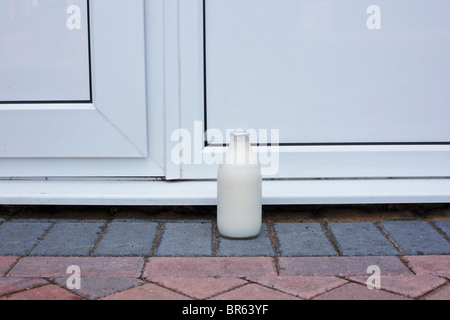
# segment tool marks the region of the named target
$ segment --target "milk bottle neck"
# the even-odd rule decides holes
[[[249,136],[248,134],[232,134],[231,136],[230,147],[238,145],[244,145],[250,147]]]
[[[255,155],[252,150],[250,144],[249,134],[244,132],[235,132],[231,134],[230,144],[227,152],[225,158],[225,164],[238,165],[242,165],[257,164],[257,160]]]

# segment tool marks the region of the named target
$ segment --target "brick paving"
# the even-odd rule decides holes
[[[400,247],[402,252],[407,255],[424,254],[450,254],[450,247],[449,242],[433,229],[431,225],[424,221],[385,221],[380,223],[381,227],[385,230],[396,244]]]
[[[264,222],[261,233],[257,238],[246,240],[233,240],[222,238],[218,233],[214,220],[121,219],[110,218],[92,220],[0,218],[0,300],[13,300],[65,299],[74,300],[128,300],[300,300],[304,299],[325,300],[375,299],[388,300],[416,299],[423,300],[450,300],[450,254],[449,233],[450,225],[448,220],[399,220],[311,222]],[[379,266],[381,289],[368,289],[367,282],[372,273],[369,266]],[[80,268],[80,289],[70,288],[68,267],[74,265]]]
[[[236,245],[236,240],[226,239],[228,238],[219,237],[218,251],[217,255],[220,256],[274,256],[275,254],[274,249],[271,243],[269,236],[267,225],[263,224],[260,235],[255,238],[246,240],[245,242],[242,241],[238,242],[246,245]]]
[[[354,283],[350,283],[325,293],[314,298],[316,300],[412,300],[405,296],[394,294],[384,290],[369,289],[365,286],[359,285]]]
[[[388,256],[375,256],[353,257],[279,257],[279,275],[318,276],[338,276],[361,275],[368,275],[367,270],[369,266],[375,265],[380,267],[383,275],[396,275],[409,274],[410,270],[402,262],[398,257]]]
[[[154,222],[130,220],[126,221],[122,221],[113,221],[108,227],[95,249],[94,256],[143,256],[150,255],[157,232],[158,223]]]
[[[337,253],[328,239],[319,223],[275,223],[273,227],[276,237],[278,246],[278,250],[281,256],[328,256],[337,255]]]
[[[96,240],[105,224],[104,222],[80,221],[82,222],[60,222],[56,223],[47,235],[39,243],[30,254],[34,256],[88,256],[93,247]]]
[[[60,287],[55,285],[50,284],[48,285],[42,286],[18,292],[7,294],[0,297],[0,300],[82,300],[83,298]]]
[[[397,250],[389,242],[379,231],[373,223],[365,222],[353,222],[351,223],[330,223],[329,226],[332,234],[336,240],[342,253],[343,256],[376,255],[394,255],[398,254]]]

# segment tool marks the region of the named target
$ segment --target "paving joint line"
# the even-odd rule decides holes
[[[232,279],[240,279],[246,281],[246,283],[241,284],[235,287],[230,288],[226,290],[212,295],[204,299],[195,299],[198,300],[207,300],[218,296],[222,294],[224,294],[230,292],[234,290],[236,290],[248,285],[248,284],[252,282],[250,281],[244,277],[236,277]],[[194,299],[196,298],[191,297]]]
[[[320,293],[315,295],[307,300],[311,300],[315,299],[315,298],[332,291],[342,287],[352,282],[348,279],[344,277],[346,276],[340,275],[333,275],[331,276],[326,276],[329,277],[333,277],[341,279],[346,281],[346,282],[333,288]]]
[[[14,263],[10,266],[6,272],[1,275],[3,276],[7,276],[9,273],[18,263],[23,257],[24,256],[19,256]]]
[[[398,246],[390,236],[382,227],[379,223],[379,221],[375,221],[377,222],[373,222],[373,223],[379,232],[383,235],[399,254],[400,256],[404,256],[405,255],[403,251],[400,246]]]
[[[150,259],[150,257],[144,257],[143,256],[144,260],[138,279],[145,281],[147,280],[144,277],[144,273],[147,265]]]
[[[0,294],[0,298],[26,291],[42,287],[46,286],[53,283],[49,281],[45,278],[40,278],[45,280],[49,282],[48,283],[33,285],[35,286],[28,287],[24,289],[15,291],[12,291],[4,294]]]
[[[220,234],[218,230],[217,221],[213,219],[212,224],[213,228],[212,233],[212,256],[217,258],[219,250]]]
[[[112,220],[112,219],[105,221],[105,224],[99,234],[90,251],[89,252],[88,256],[91,257],[93,257],[92,256],[103,236],[106,232]]]
[[[273,261],[277,275],[278,277],[280,274],[279,259],[280,255],[279,252],[278,243],[274,228],[273,229],[273,224],[271,221],[270,223],[266,223],[269,237],[272,247],[274,251]]]
[[[156,252],[160,243],[165,226],[165,222],[159,222],[157,229],[156,235],[155,236],[153,245],[149,257],[154,257],[156,254]]]
[[[248,283],[238,286],[241,287],[251,284],[255,284],[278,292],[292,296],[296,298],[300,298],[302,300],[309,300],[299,296],[292,293],[287,292],[277,288],[267,285],[248,279],[244,277],[245,278],[240,278],[247,281],[248,281]],[[238,287],[234,288],[237,289]],[[233,290],[228,290],[231,291]]]
[[[138,287],[145,285],[146,283],[148,284],[152,284],[170,291],[177,293],[194,300],[199,300],[193,297],[188,295],[188,294],[178,291],[175,289],[169,288],[162,285],[154,281],[148,280],[144,280],[147,282],[143,284],[132,288],[132,289]],[[203,299],[199,299],[201,300]]]
[[[26,257],[30,256],[31,254],[36,248],[46,237],[55,227],[57,223],[58,222],[51,222],[52,224],[41,237],[38,241],[33,247],[27,254]]]
[[[332,232],[327,222],[321,222],[320,224],[322,228],[322,229],[326,236],[329,242],[330,242],[338,256],[343,256],[343,253],[340,247],[338,242]]]
[[[42,287],[48,285],[54,285],[62,289],[70,292],[74,294],[83,299],[90,300],[87,296],[84,296],[79,293],[78,293],[76,289],[70,289],[57,283],[54,278],[41,277],[41,279],[43,279],[47,281],[49,283],[42,285],[38,286],[38,287]]]
[[[408,270],[410,272],[414,275],[417,275],[414,271],[409,265],[408,261],[404,258],[405,255],[403,251],[400,246],[398,246],[385,230],[382,227],[379,223],[379,221],[373,223],[375,226],[379,231],[389,242],[395,249],[400,254],[396,256],[400,261]]]
[[[435,292],[448,285],[449,285],[449,280],[445,278],[442,278],[446,280],[443,284],[438,286],[427,292],[423,294],[416,298],[419,300],[421,300],[427,296]]]
[[[450,240],[444,232],[437,226],[432,222],[434,221],[427,221],[428,224],[440,235],[445,239],[448,241],[446,242],[450,242]]]
[[[396,257],[400,260],[400,261],[408,270],[409,271],[414,275],[417,275],[414,271],[409,265],[408,261],[405,259],[403,255],[400,255]]]
[[[344,283],[335,287],[334,288],[329,290],[325,290],[325,291],[318,294],[317,294],[309,299],[306,300],[312,300],[329,292],[331,292],[335,290],[351,283],[351,281],[350,281],[343,276],[341,275],[334,275],[334,277],[342,279],[348,281]]]
[[[386,292],[400,296],[416,300],[418,299],[418,297],[414,298],[416,297],[408,296],[407,294],[403,294],[398,292],[392,291],[388,289],[382,287],[379,289],[371,289],[374,290],[382,291]],[[349,283],[352,283],[357,284],[363,286],[368,286],[366,285],[368,284],[359,282],[350,278],[350,276],[340,276],[338,277],[347,280],[348,280]]]

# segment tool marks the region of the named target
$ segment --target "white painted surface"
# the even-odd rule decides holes
[[[31,204],[70,205],[216,205],[216,181],[197,181],[175,182],[153,181],[73,181],[0,181],[0,204]],[[366,180],[310,180],[288,181],[264,181],[262,189],[263,204],[336,204],[369,203],[444,203],[450,201],[450,179],[370,179]]]
[[[98,0],[90,2],[92,51],[93,101],[93,107],[88,109],[83,105],[72,104],[68,107],[59,103],[60,108],[49,108],[47,104],[39,104],[41,108],[33,106],[29,109],[19,105],[3,105],[0,111],[0,158],[88,158],[111,157],[140,158],[146,157],[148,152],[147,139],[146,105],[145,28],[143,12],[144,8],[143,1],[128,2],[120,0]],[[116,15],[120,11],[123,19],[117,20]]]
[[[4,104],[0,106],[0,177],[83,177],[164,176],[164,84],[163,47],[157,43],[163,41],[163,33],[162,0],[142,1],[97,0],[91,2],[91,27],[94,91],[93,104]],[[122,19],[116,21],[117,12],[122,13]],[[144,9],[149,20],[144,21]]]
[[[0,76],[0,102],[11,101],[89,101],[91,97],[90,88],[90,77],[88,29],[88,0],[58,1],[44,1],[14,0],[14,1],[0,1]]]
[[[50,105],[2,105],[0,109],[0,178],[21,178],[22,180],[0,180],[0,204],[131,205],[216,204],[216,183],[212,181],[191,181],[175,182],[135,180],[141,177],[165,177],[169,179],[216,179],[217,167],[213,165],[174,165],[169,155],[176,142],[170,141],[172,129],[182,127],[194,132],[194,121],[204,120],[203,61],[203,0],[147,0],[143,1],[95,0],[90,14],[98,18],[93,26],[94,100],[92,104]],[[263,181],[263,204],[382,203],[449,202],[450,149],[448,145],[411,145],[349,146],[310,146],[280,147],[280,171],[266,178],[288,178],[289,180]],[[437,138],[448,133],[448,127],[441,126],[448,114],[437,101],[429,115],[401,106],[399,112],[405,112],[416,125],[421,113],[424,117],[412,131],[408,123],[403,123],[403,128],[386,128],[387,132],[397,132],[398,136]],[[340,132],[333,138],[341,139],[347,131],[339,129],[339,122],[333,122],[330,127],[319,134],[328,134],[335,129]],[[194,141],[193,159],[211,149],[202,147],[202,139]],[[383,132],[367,122],[367,129],[382,137]],[[29,179],[33,177],[61,177],[57,180],[44,181]],[[277,106],[276,112],[269,113],[276,123],[281,114]],[[283,127],[289,130],[292,116],[289,112]],[[422,67],[441,60],[424,59]],[[447,101],[448,91],[439,91],[440,97]],[[257,112],[259,119],[265,119],[264,108]],[[449,79],[444,67],[442,86]],[[380,119],[381,114],[369,113],[374,121]],[[431,120],[436,120],[435,127],[426,132]],[[391,114],[387,120],[398,119],[399,114]],[[448,42],[442,42],[444,52],[448,49]],[[354,117],[365,115],[355,109]],[[433,37],[446,38],[441,33],[435,33]],[[214,3],[226,5],[226,1],[218,0]],[[235,97],[231,90],[226,99]],[[208,84],[209,89],[215,90],[219,88]],[[91,177],[90,180],[70,178]],[[441,52],[434,51],[438,59]],[[315,126],[309,125],[309,129],[316,130]],[[109,177],[107,182],[99,177]],[[340,113],[335,119],[344,118]],[[122,19],[116,19],[118,12]],[[419,0],[413,3],[425,3]]]
[[[178,7],[181,3],[176,0],[164,0],[163,8],[164,26],[164,79],[165,117],[164,121],[165,127],[165,178],[173,180],[180,179],[181,175],[180,166],[176,164],[172,161],[171,154],[173,148],[177,141],[172,141],[172,133],[180,129],[180,111],[181,99],[180,90],[181,90],[179,81],[180,73],[179,56],[180,52],[179,45],[179,34],[181,31],[178,24]]]
[[[390,2],[382,1],[380,6],[388,13],[381,30],[368,30],[366,24],[368,2],[342,1],[317,1],[320,5],[333,4],[333,21],[337,28],[329,30],[341,46],[339,50],[350,50],[351,40],[359,51],[348,51],[349,58],[342,52],[337,56],[334,51],[321,51],[313,39],[315,31],[322,46],[326,47],[326,33],[320,24],[306,30],[305,39],[314,65],[304,65],[310,73],[298,72],[304,62],[295,58],[289,49],[300,51],[299,43],[292,33],[281,34],[282,28],[299,22],[300,13],[293,10],[303,3],[314,6],[315,1],[276,1],[262,0],[256,5],[254,0],[244,1],[207,1],[206,13],[207,26],[206,49],[207,55],[208,127],[279,128],[281,142],[289,142],[286,137],[294,137],[306,129],[314,133],[313,142],[342,142],[351,132],[352,141],[376,141],[383,138],[383,142],[401,142],[400,138],[409,138],[405,141],[429,142],[450,141],[449,110],[446,104],[449,92],[441,87],[450,80],[448,59],[443,55],[449,48],[448,33],[436,32],[426,40],[425,34],[430,34],[430,10],[437,15],[435,29],[449,30],[450,22],[439,20],[447,11],[435,9],[447,7],[447,1],[436,0],[422,12],[416,11],[428,2],[417,0],[414,6],[402,1]],[[403,145],[280,146],[279,171],[265,178],[377,178],[406,177],[450,177],[450,145],[423,145],[411,143]],[[320,76],[310,71],[313,67],[336,78],[343,67],[338,63],[326,70],[319,62],[325,57],[335,61],[339,57],[350,66],[360,62],[359,68],[344,70],[344,80],[351,81],[359,72],[372,70],[376,73],[375,67],[383,64],[368,49],[364,34],[374,37],[374,43],[391,53],[390,43],[395,36],[399,37],[395,48],[403,49],[405,60],[401,59],[398,52],[392,56],[404,72],[397,73],[386,68],[394,63],[386,60],[382,70],[393,72],[393,79],[408,75],[414,76],[396,84],[390,78],[376,86],[373,77],[367,81],[375,86],[369,90],[365,81],[346,88],[345,82],[337,81],[335,85],[342,91],[327,88],[314,92],[319,102],[340,95],[354,95],[355,101],[363,101],[363,95],[374,90],[387,90],[387,83],[393,86],[390,94],[386,91],[377,98],[381,107],[369,110],[364,103],[359,110],[357,104],[336,103],[313,110],[303,105],[295,105],[297,98],[300,102],[305,96],[300,86],[296,87],[299,79],[310,87],[308,80]],[[203,38],[198,36],[203,28],[202,0],[185,0],[179,10],[180,50],[181,127],[194,132],[194,122],[204,120],[203,91],[196,89],[203,86],[204,76],[198,72],[198,62],[203,60]],[[215,179],[218,167],[201,164],[181,165],[182,179]],[[258,88],[263,82],[277,84],[283,80],[293,103],[279,105],[287,98],[284,94],[275,102],[278,91],[269,85]],[[437,43],[438,39],[442,50],[405,52],[408,42],[414,49],[421,43]],[[435,92],[434,103],[422,103],[424,99],[406,102],[427,90]],[[324,119],[297,117],[301,111],[322,113]],[[192,159],[198,159],[211,148],[192,148]],[[401,16],[393,31],[389,27],[390,11]],[[437,69],[443,67],[431,82],[421,77]],[[396,99],[407,99],[390,111],[390,96]],[[375,65],[362,63],[367,57],[357,55],[363,51],[375,60]],[[411,62],[418,58],[418,52],[426,54],[418,66]],[[422,91],[408,85],[423,80]],[[415,21],[417,25],[411,30],[404,29]],[[363,19],[355,30],[355,18]],[[312,142],[301,137],[296,143]],[[375,49],[382,57],[387,58],[380,48]],[[399,9],[398,4],[404,4],[405,12]],[[427,68],[426,73],[417,71],[421,68]],[[354,126],[349,126],[349,122],[359,122]],[[406,22],[406,12],[411,19]],[[323,11],[315,10],[315,16]],[[202,146],[201,138],[196,144]],[[400,91],[402,84],[408,84]],[[346,108],[355,112],[345,112]],[[310,17],[310,23],[316,21]]]
[[[444,145],[405,145],[401,146],[391,145],[383,145],[379,146],[299,146],[279,147],[278,157],[274,156],[267,164],[262,165],[263,177],[272,179],[317,178],[396,178],[419,177],[423,178],[430,177],[450,177],[450,146]],[[183,178],[188,179],[214,179],[217,175],[217,165],[203,164],[183,165]],[[212,152],[211,149],[224,149],[220,148],[208,147],[193,155],[200,158],[207,152]],[[278,168],[273,175],[271,172]]]
[[[450,89],[450,18],[450,2],[446,0],[396,0],[341,0],[216,0],[206,2],[206,30],[207,118],[208,128],[229,129],[237,128],[280,129],[280,143],[450,142]],[[374,3],[381,9],[381,29],[370,30],[366,23],[371,15],[366,11]]]

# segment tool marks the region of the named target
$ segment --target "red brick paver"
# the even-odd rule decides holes
[[[142,286],[137,287],[114,294],[106,297],[100,300],[191,300],[190,298],[183,295],[159,286],[157,285],[148,283]]]
[[[28,290],[23,291],[9,295],[4,296],[0,298],[0,300],[81,300],[84,299],[74,294],[55,285],[46,285],[40,287]]]
[[[195,299],[205,299],[246,284],[247,281],[237,278],[225,278],[203,277],[205,278],[195,277],[190,278],[186,277],[156,277],[146,279],[162,286],[184,294]]]
[[[270,274],[276,275],[276,269],[272,258],[268,257],[155,257],[149,259],[143,274],[146,279],[157,276],[193,277],[246,277]]]
[[[366,286],[353,283],[350,283],[323,294],[313,299],[318,300],[409,300],[409,298],[391,293],[381,290],[374,289],[370,290]]]
[[[29,289],[38,286],[43,285],[49,283],[45,279],[37,278],[20,278],[4,277],[0,277],[0,296],[12,293]]]
[[[300,298],[295,297],[291,295],[272,289],[256,284],[249,284],[225,293],[224,293],[213,298],[210,300],[300,300]]]
[[[405,256],[409,266],[417,274],[428,274],[450,278],[450,255],[430,255],[428,256]]]
[[[4,275],[17,260],[20,257],[12,256],[0,256],[0,275]]]
[[[295,275],[300,276],[323,275],[331,276],[336,275],[367,275],[367,268],[372,265],[376,265],[379,266],[383,275],[400,274],[411,274],[407,267],[405,267],[398,257],[392,256],[363,256],[361,257],[282,257],[279,259],[280,275]]]
[[[71,291],[79,295],[89,299],[98,299],[115,293],[121,291],[135,287],[141,285],[146,282],[139,279],[125,276],[124,277],[120,276],[105,277],[103,276],[90,276],[86,277],[81,277],[80,282],[81,289],[72,289]],[[63,288],[67,288],[67,276],[65,277],[57,278],[53,279],[57,284]]]
[[[450,285],[448,284],[444,286],[440,288],[439,288],[426,296],[424,299],[427,300],[450,300]]]
[[[80,266],[81,276],[134,277],[139,277],[143,268],[144,258],[130,257],[24,257],[16,264],[8,274],[8,276],[23,277],[45,277],[49,278],[64,277],[68,277],[67,268],[72,265]]]
[[[438,287],[444,284],[446,281],[445,279],[428,275],[398,275],[394,276],[380,276],[380,285],[382,289],[395,293],[403,295],[414,298],[417,298]],[[349,277],[349,279],[356,281],[366,286],[367,277]]]
[[[269,300],[312,299],[357,300],[373,299],[390,300],[411,298],[415,299],[450,300],[450,287],[448,279],[450,275],[450,256],[436,255],[432,256],[405,256],[408,267],[396,256],[370,257],[280,257],[277,262],[271,257],[150,257],[144,267],[145,257],[29,257],[0,257],[0,271],[8,272],[6,276],[0,277],[0,299],[33,300],[91,299],[124,300],[179,300],[201,299],[224,300]],[[369,265],[379,265],[381,273],[381,290],[369,290],[365,284],[371,273],[366,273]],[[70,265],[80,266],[82,288],[70,290],[66,289],[66,281],[71,274],[65,273]],[[47,280],[55,284],[49,284]]]
[[[346,280],[331,276],[263,276],[259,277],[253,277],[248,280],[270,287],[306,299],[310,299],[318,295],[342,285],[348,282]]]

